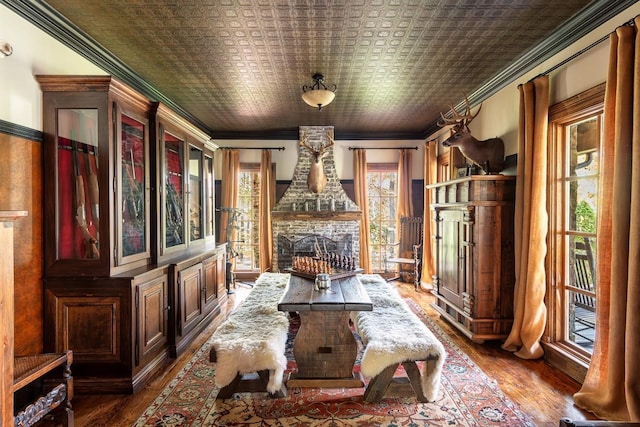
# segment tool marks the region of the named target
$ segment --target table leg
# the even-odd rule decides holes
[[[307,311],[299,312],[301,323],[300,328],[295,339],[293,351],[298,370],[287,383],[287,387],[363,387],[364,385],[360,377],[353,374],[353,369],[357,355],[357,344],[349,326],[349,311]]]

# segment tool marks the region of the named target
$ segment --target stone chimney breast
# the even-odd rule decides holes
[[[310,191],[307,185],[307,179],[314,156],[308,149],[298,144],[298,159],[290,185],[272,211],[272,220],[274,252],[273,271],[279,271],[290,266],[290,257],[300,254],[308,256],[308,248],[296,253],[296,246],[304,247],[302,242],[317,241],[322,249],[326,247],[327,251],[359,259],[359,231],[361,216],[361,210],[348,196],[342,187],[336,171],[333,146],[328,148],[323,160],[324,172],[327,178],[327,184],[323,192],[317,194]],[[305,126],[299,128],[299,140],[306,137],[306,142],[310,147],[319,148],[330,143],[326,133],[333,136],[333,126]]]

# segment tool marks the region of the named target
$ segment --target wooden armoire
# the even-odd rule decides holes
[[[505,338],[510,331],[513,320],[513,296],[515,280],[514,243],[514,223],[515,177],[499,175],[476,175],[426,186],[432,190],[431,210],[436,224],[434,238],[436,272],[433,278],[435,301],[433,305],[437,312],[469,338],[476,342]]]

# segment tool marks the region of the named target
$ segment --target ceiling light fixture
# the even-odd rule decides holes
[[[313,107],[318,107],[318,110],[322,110],[322,108],[331,103],[335,97],[335,92],[337,88],[335,84],[332,85],[334,89],[329,89],[324,82],[324,75],[316,73],[312,77],[314,81],[313,85],[303,85],[303,91],[302,98],[305,103]]]
[[[0,59],[10,56],[13,52],[13,48],[12,47],[9,43],[2,40],[0,40]]]

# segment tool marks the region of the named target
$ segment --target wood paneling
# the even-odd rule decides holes
[[[42,256],[42,143],[0,133],[0,150],[3,156],[2,165],[0,169],[0,210],[26,210],[29,216],[15,223],[14,244],[15,261],[14,268],[15,284],[15,352],[17,356],[43,352],[43,329]]]

